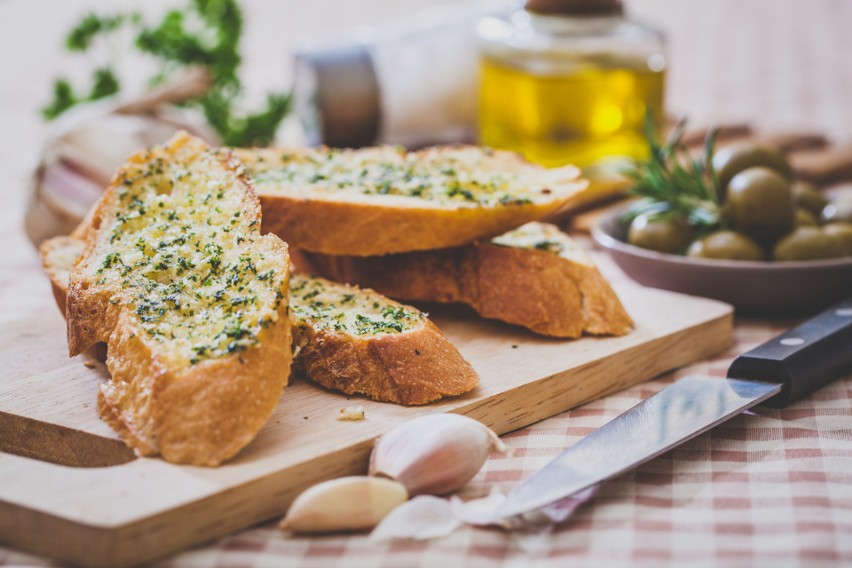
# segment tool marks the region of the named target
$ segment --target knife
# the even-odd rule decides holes
[[[695,376],[683,378],[623,413],[563,452],[512,491],[497,511],[497,518],[505,518],[533,511],[629,470],[658,456],[743,411],[761,403],[771,407],[782,407],[802,398],[852,369],[852,295],[845,300],[789,331],[736,358],[730,367],[725,379]]]

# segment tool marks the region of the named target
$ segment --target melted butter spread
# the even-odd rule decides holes
[[[592,263],[581,246],[553,225],[542,223],[532,222],[492,239],[491,243],[501,246],[529,250],[537,250],[553,254],[575,262],[588,265]]]
[[[575,181],[577,171],[573,168],[548,170],[527,164],[514,157],[484,149],[469,147],[452,148],[412,153],[393,147],[381,147],[353,150],[324,149],[318,150],[236,150],[237,155],[246,165],[249,174],[262,193],[329,195],[373,195],[396,196],[455,206],[508,206],[552,201],[559,185]],[[570,192],[575,190],[572,182]]]
[[[426,315],[413,308],[399,304],[371,291],[333,282],[323,279],[294,274],[290,283],[290,304],[296,323],[308,323],[321,329],[361,336],[403,333],[423,324]]]
[[[200,361],[239,352],[257,343],[260,330],[278,320],[277,307],[284,297],[281,291],[287,270],[280,257],[248,245],[259,235],[259,221],[248,219],[244,211],[244,192],[233,187],[238,181],[237,173],[223,165],[221,157],[211,150],[189,157],[165,160],[154,151],[150,151],[143,164],[127,166],[122,172],[117,191],[118,213],[103,220],[106,236],[88,261],[98,283],[116,285],[122,290],[109,301],[125,304],[153,340],[169,346],[166,352],[180,362],[194,364]]]

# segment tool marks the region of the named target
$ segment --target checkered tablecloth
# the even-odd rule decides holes
[[[184,552],[164,562],[165,567],[223,567],[302,566],[354,568],[377,566],[402,567],[583,566],[594,567],[627,565],[652,567],[677,566],[823,566],[852,565],[852,374],[829,385],[807,399],[780,410],[761,409],[740,415],[641,467],[605,484],[566,521],[547,533],[507,533],[502,530],[464,527],[443,539],[421,542],[370,543],[364,535],[291,538],[276,529],[274,521]],[[732,358],[792,326],[794,321],[740,320],[735,327],[735,344],[724,354],[504,436],[513,453],[512,457],[494,456],[460,495],[466,499],[484,496],[495,486],[507,491],[562,450],[632,406],[687,373],[723,377]],[[0,548],[0,564],[49,565],[44,560]]]

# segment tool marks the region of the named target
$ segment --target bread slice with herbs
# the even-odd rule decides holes
[[[96,207],[89,223],[76,232],[83,240],[83,251],[69,273],[66,308],[69,351],[72,357],[100,341],[108,344],[107,366],[112,378],[99,388],[98,412],[140,456],[160,454],[170,462],[216,466],[246,446],[269,418],[288,379],[292,355],[288,303],[289,261],[287,245],[274,235],[260,235],[260,202],[240,163],[227,151],[216,150],[185,134],[178,134],[166,145],[137,153],[121,168]],[[60,248],[47,243],[48,258],[55,259]]]
[[[332,256],[297,251],[294,255],[305,259],[304,269],[337,280],[371,288],[401,301],[459,302],[469,305],[483,317],[520,325],[542,335],[566,338],[576,338],[584,333],[595,335],[624,335],[632,328],[632,321],[612,288],[580,246],[553,225],[533,222],[485,242],[449,249],[373,257]]]
[[[293,274],[290,281],[291,317],[293,328],[296,365],[311,379],[328,388],[351,394],[362,394],[378,400],[410,405],[428,403],[444,397],[459,395],[476,387],[479,381],[477,373],[438,329],[416,308],[399,304],[375,292],[316,278]],[[83,249],[83,242],[72,237],[56,237],[45,242],[41,247],[43,262],[52,285],[57,303],[63,312],[70,268]]]
[[[291,281],[290,298],[295,346],[298,352],[297,363],[309,378],[327,388],[350,394],[362,394],[374,399],[408,405],[419,405],[470,391],[479,384],[478,374],[434,324],[416,308],[400,304],[373,291],[294,273]]]
[[[564,207],[585,184],[575,167],[548,169],[527,163],[514,153],[470,146],[437,147],[409,153],[398,147],[386,146],[358,149],[339,149],[321,148],[235,149],[235,155],[244,162],[257,188],[263,207],[263,228],[278,235],[293,247],[326,254],[367,256],[451,247],[494,236],[532,220],[542,219]]]

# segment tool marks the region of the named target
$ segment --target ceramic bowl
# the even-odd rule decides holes
[[[696,259],[684,256],[660,253],[631,245],[626,242],[627,225],[619,220],[623,210],[618,210],[605,216],[593,230],[593,237],[599,247],[608,251],[615,262],[627,275],[643,285],[716,299],[732,304],[738,311],[769,315],[790,315],[814,312],[852,294],[852,257],[824,260],[788,262],[763,262]]]

